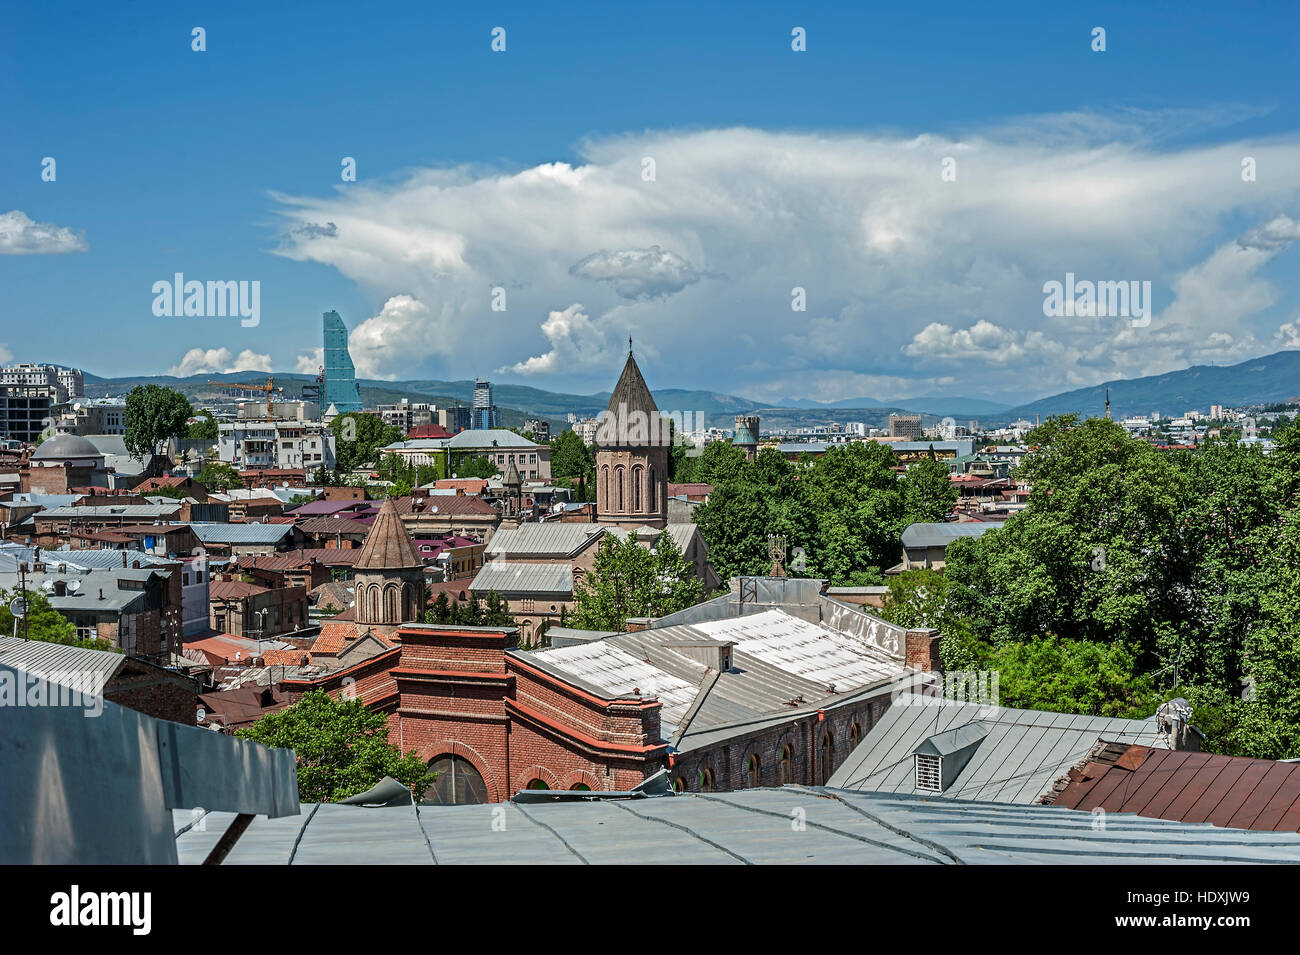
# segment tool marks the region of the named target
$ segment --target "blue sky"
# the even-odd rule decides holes
[[[1296,70],[1300,16],[1285,4],[1097,5],[1053,12],[1042,5],[754,5],[722,11],[697,4],[595,5],[542,13],[533,4],[449,10],[450,5],[321,3],[290,10],[245,3],[103,5],[11,4],[0,41],[6,83],[0,91],[0,211],[50,226],[77,251],[0,255],[0,346],[14,358],[74,364],[101,375],[312,366],[323,310],[336,307],[354,329],[359,371],[385,377],[496,377],[563,391],[609,387],[628,332],[637,336],[654,387],[705,387],[763,398],[899,397],[927,393],[1031,396],[1102,380],[1300,347],[1294,241],[1300,149]],[[1070,270],[1093,278],[1152,280],[1155,318],[1149,329],[1116,322],[1064,326],[1043,317],[1041,284]],[[229,318],[158,318],[151,312],[152,283],[181,271],[189,278],[261,282],[261,324],[250,329]],[[651,152],[659,162],[654,184],[625,175]],[[1242,184],[1236,157],[1259,153],[1259,181]],[[339,238],[306,240],[294,229],[335,221]],[[939,194],[939,159],[957,156],[958,178]],[[340,182],[341,157],[357,158],[358,182]],[[808,311],[791,313],[790,288],[807,289]],[[490,311],[491,286],[511,295],[506,312]],[[807,29],[807,52],[790,50],[791,27]],[[506,27],[507,52],[490,51],[492,27]],[[1106,52],[1090,50],[1092,27],[1106,28]],[[207,52],[191,51],[192,27],[206,29]],[[40,180],[44,156],[56,158],[57,181]],[[1255,228],[1265,237],[1247,250],[1233,244]],[[1084,194],[1097,215],[1073,205]]]

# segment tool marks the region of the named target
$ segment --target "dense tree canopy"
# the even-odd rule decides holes
[[[894,453],[882,443],[864,442],[832,447],[819,457],[805,456],[793,463],[773,448],[760,450],[753,461],[746,461],[743,451],[725,442],[711,442],[695,460],[696,477],[715,486],[708,502],[695,515],[710,550],[710,559],[723,579],[740,574],[764,574],[769,568],[768,535],[783,535],[791,557],[787,570],[797,575],[827,578],[835,585],[859,585],[878,582],[880,570],[897,562],[901,557],[900,533],[910,522],[943,520],[957,499],[945,465],[926,458],[898,477]]]
[[[1300,437],[1293,425],[1276,432],[1273,454],[1233,441],[1212,441],[1192,451],[1164,452],[1129,436],[1111,420],[1053,418],[1029,436],[1036,445],[1017,472],[1034,487],[1027,508],[998,531],[954,542],[947,550],[945,617],[962,621],[977,642],[965,645],[965,655],[1003,672],[1003,702],[1063,711],[1147,715],[1153,704],[1177,694],[1190,699],[1211,750],[1275,758],[1300,756]]]

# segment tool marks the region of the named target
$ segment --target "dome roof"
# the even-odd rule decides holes
[[[102,458],[103,455],[96,446],[83,437],[70,434],[60,434],[43,442],[32,455],[32,460],[52,460],[89,458]]]

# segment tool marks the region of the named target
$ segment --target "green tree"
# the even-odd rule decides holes
[[[904,520],[908,523],[944,522],[959,497],[959,491],[952,483],[947,466],[936,459],[931,448],[930,454],[908,468],[901,480],[905,515]]]
[[[480,455],[458,459],[454,467],[454,473],[460,478],[476,478],[487,479],[501,473],[498,467],[485,456]]]
[[[403,441],[405,436],[400,428],[384,424],[379,416],[362,412],[349,412],[338,416],[331,422],[330,427],[335,436],[335,456],[338,469],[345,471],[350,471],[374,461],[379,449],[388,445]]]
[[[551,454],[551,470],[554,478],[572,480],[585,479],[590,480],[594,473],[594,456],[591,449],[585,445],[577,433],[570,429],[562,432],[550,442]]]
[[[441,592],[433,603],[431,608],[425,611],[424,622],[431,624],[447,624],[452,622],[452,608],[446,592]]]
[[[205,409],[200,409],[196,416],[200,419],[188,424],[185,437],[190,440],[217,441],[219,437],[219,430],[216,420],[212,414]]]
[[[243,488],[243,480],[238,471],[230,464],[223,462],[209,462],[204,467],[197,479],[200,484],[210,492],[222,492],[235,488]]]
[[[596,552],[592,570],[575,590],[573,613],[566,618],[580,629],[625,631],[628,617],[660,617],[692,605],[702,598],[702,584],[671,537],[663,533],[652,548],[642,547],[631,534],[621,538],[607,534]]]
[[[1148,719],[1165,699],[1151,675],[1140,671],[1137,647],[1127,643],[1086,640],[1069,640],[1050,635],[1027,641],[1010,641],[996,649],[988,659],[987,667],[999,673],[999,703],[1014,708],[1136,719]]]
[[[188,430],[188,420],[194,413],[189,401],[182,393],[170,388],[151,384],[134,387],[126,397],[124,446],[134,458],[141,460],[147,455],[162,456],[169,440],[184,437]]]
[[[369,710],[357,699],[333,698],[323,690],[315,690],[283,710],[266,715],[249,728],[235,735],[275,748],[293,748],[297,757],[299,797],[305,803],[334,802],[367,790],[387,775],[411,789],[416,801],[421,800],[435,778],[413,749],[404,755],[389,740],[386,714]]]

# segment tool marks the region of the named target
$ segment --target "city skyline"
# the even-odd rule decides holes
[[[32,40],[5,52],[20,80],[6,104],[16,145],[0,161],[10,198],[0,215],[0,264],[9,324],[0,337],[0,358],[74,365],[100,376],[268,371],[314,373],[322,361],[317,315],[338,308],[360,379],[481,378],[576,394],[598,391],[630,332],[664,388],[703,388],[765,401],[961,394],[1013,403],[1102,382],[1251,358],[1300,346],[1300,284],[1288,269],[1300,231],[1300,112],[1286,82],[1290,60],[1266,40],[1277,24],[1193,5],[1176,17],[1103,6],[1083,16],[1019,9],[951,14],[934,23],[904,11],[807,13],[762,6],[744,20],[671,5],[640,35],[595,17],[566,19],[522,11],[434,16],[412,5],[358,36],[327,16],[309,23],[262,11],[250,32],[251,8],[237,5],[203,23],[205,50],[192,50],[190,13],[125,24],[92,11],[57,29],[20,10],[13,35]],[[224,316],[161,317],[150,310],[153,285],[178,273],[200,282],[259,283],[260,322]],[[1050,313],[1046,285],[1133,283],[1132,314]],[[130,141],[122,131],[164,115],[165,145]],[[354,75],[344,66],[351,43],[384,68]],[[110,61],[120,83],[111,91],[86,86]],[[421,57],[400,45],[404,32],[432,38]],[[563,52],[581,51],[567,72],[549,68]],[[161,161],[158,149],[182,150],[188,162]],[[507,30],[504,51],[491,49],[496,25]],[[1051,71],[1051,93],[1027,81]],[[42,180],[44,158],[56,160],[54,181]],[[806,50],[794,50],[793,29],[805,30]]]

